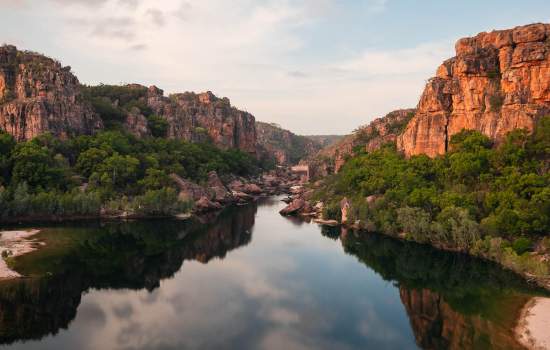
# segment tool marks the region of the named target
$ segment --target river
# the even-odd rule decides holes
[[[123,223],[100,223],[94,222],[43,227],[35,237],[47,245],[10,262],[13,268],[29,278],[0,282],[0,344],[7,349],[402,349],[488,349],[521,349],[511,331],[522,307],[531,298],[542,293],[527,286],[521,279],[491,263],[373,234],[356,233],[282,217],[277,212],[285,205],[276,198],[268,198],[247,206],[227,210],[219,216],[188,222],[166,220]]]

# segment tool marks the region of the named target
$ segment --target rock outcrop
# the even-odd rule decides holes
[[[523,128],[531,131],[539,117],[550,113],[550,24],[533,24],[512,29],[481,33],[474,37],[460,39],[456,44],[456,56],[444,62],[437,70],[436,77],[429,80],[421,97],[416,114],[398,140],[398,147],[408,156],[419,154],[434,156],[444,154],[447,150],[450,137],[464,129],[478,130],[489,137],[497,143],[501,142],[508,132],[518,128]]]
[[[16,46],[1,46],[0,51],[0,128],[14,136],[17,141],[25,141],[47,132],[61,138],[84,134],[90,134],[102,129],[103,125],[101,118],[96,114],[89,103],[85,102],[81,95],[79,81],[71,72],[69,67],[63,67],[59,62],[36,53],[17,50]]]
[[[253,155],[256,155],[256,135],[255,118],[251,114],[232,107],[228,98],[219,98],[210,92],[197,94],[192,92],[173,94],[168,97],[163,96],[163,90],[151,85],[147,92],[147,104],[157,116],[162,116],[168,123],[168,137],[177,138],[195,142],[209,140],[219,147],[226,149],[236,148]]]

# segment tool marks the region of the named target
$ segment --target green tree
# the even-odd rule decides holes
[[[90,178],[98,186],[110,191],[122,192],[130,188],[137,178],[139,165],[139,160],[131,156],[123,156],[118,154],[114,154],[106,159],[97,166],[97,170],[93,172]]]
[[[45,189],[58,187],[65,182],[62,169],[56,166],[55,162],[51,153],[47,148],[30,141],[18,144],[15,148],[12,155],[13,167],[13,180],[16,184],[26,182],[32,188],[41,188]]]

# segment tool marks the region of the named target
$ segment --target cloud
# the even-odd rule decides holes
[[[143,44],[136,44],[128,47],[129,50],[132,51],[142,51],[147,49],[147,45]]]
[[[176,10],[173,11],[173,15],[183,21],[187,20],[188,13],[191,11],[192,7],[189,1],[182,1]]]
[[[92,8],[96,8],[105,4],[105,3],[110,0],[49,0],[60,5],[66,6],[77,5],[86,6]]]
[[[91,35],[104,38],[125,40],[129,40],[134,39],[136,35],[134,26],[135,22],[133,18],[129,17],[110,17],[88,22],[91,27]]]
[[[297,71],[290,71],[286,73],[291,77],[296,78],[306,78],[310,76],[306,73],[305,72],[296,70]]]
[[[158,27],[163,27],[166,23],[165,17],[163,12],[157,9],[152,8],[147,10],[145,14],[152,22],[154,24]]]
[[[131,9],[135,9],[137,8],[139,4],[139,0],[118,0],[118,4],[119,4],[126,7]]]
[[[423,72],[431,70],[435,72],[436,67],[442,62],[442,58],[448,56],[454,46],[450,43],[454,42],[450,40],[440,42],[426,43],[410,48],[395,49],[391,50],[371,49],[365,49],[359,56],[347,61],[343,62],[335,67],[343,72],[358,73],[365,75],[399,75]]]

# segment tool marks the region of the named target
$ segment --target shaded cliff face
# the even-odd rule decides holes
[[[370,123],[357,129],[353,134],[345,136],[337,142],[323,149],[312,159],[308,160],[314,177],[319,177],[338,172],[345,163],[348,157],[353,155],[356,149],[364,149],[368,152],[374,151],[387,143],[395,143],[398,136],[404,129],[415,113],[415,109],[401,109],[389,113],[383,117],[375,119]]]
[[[259,151],[264,157],[273,157],[276,164],[281,165],[296,164],[302,159],[312,155],[319,151],[322,147],[320,143],[306,137],[297,135],[276,125],[262,122],[256,122],[257,140]]]
[[[417,112],[398,141],[398,147],[408,156],[424,153],[432,157],[446,152],[450,137],[464,129],[472,129],[477,130],[499,143],[507,133],[517,128],[523,128],[532,131],[538,117],[550,113],[550,24],[533,24],[508,30],[494,31],[490,33],[480,33],[476,37],[460,39],[456,45],[456,56],[444,62],[437,70],[436,76],[428,82],[420,100]]]
[[[87,102],[81,98],[79,81],[70,71],[70,67],[63,67],[60,63],[36,53],[19,51],[15,46],[1,46],[0,51],[0,128],[14,136],[16,140],[21,141],[28,140],[45,132],[49,132],[59,137],[66,138],[70,136],[84,134],[91,134],[103,127],[102,121]]]
[[[152,86],[147,90],[147,104],[155,114],[165,118],[168,123],[168,137],[184,139],[193,142],[202,141],[209,139],[216,145],[224,149],[236,148],[251,154],[256,154],[256,129],[254,116],[231,106],[229,99],[217,97],[210,92],[197,94],[190,92],[175,94],[165,97],[162,90]]]

